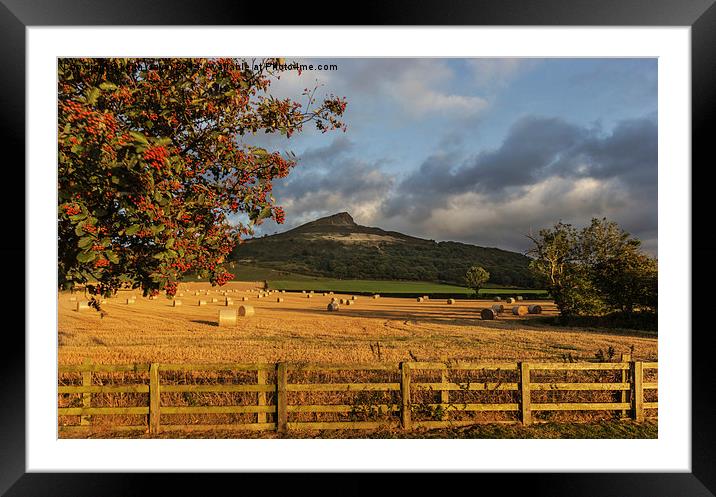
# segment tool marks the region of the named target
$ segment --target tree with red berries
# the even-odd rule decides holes
[[[289,137],[311,121],[322,132],[346,128],[341,119],[346,107],[345,99],[330,95],[318,103],[314,91],[306,91],[307,107],[291,99],[276,99],[267,92],[273,79],[280,76],[283,59],[267,59],[260,63],[233,59],[67,59],[58,60],[58,208],[59,282],[61,289],[84,285],[92,296],[109,296],[121,288],[141,288],[144,295],[175,294],[180,277],[189,271],[220,286],[233,277],[221,266],[241,236],[250,234],[253,226],[268,218],[283,223],[284,213],[271,196],[273,180],[287,176],[296,161],[277,152],[240,144],[239,137],[259,133],[280,133]],[[246,213],[249,223],[229,223],[229,215]]]

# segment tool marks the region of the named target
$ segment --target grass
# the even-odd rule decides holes
[[[371,431],[353,430],[328,430],[308,432],[289,432],[283,435],[272,432],[208,431],[186,432],[173,432],[165,431],[153,437],[146,433],[132,434],[124,432],[99,431],[89,435],[74,435],[82,438],[200,438],[204,439],[251,438],[373,439],[411,439],[415,438],[426,439],[654,439],[658,438],[658,423],[654,420],[648,420],[642,423],[630,421],[606,421],[591,423],[547,423],[528,426],[495,424],[479,424],[464,428],[404,431],[393,429]],[[62,438],[69,438],[73,435],[67,435]]]
[[[464,287],[437,283],[414,281],[359,280],[346,280],[323,278],[313,279],[286,279],[268,280],[269,288],[280,290],[295,291],[302,290],[329,291],[349,293],[408,294],[445,294],[469,296],[475,294],[472,289]],[[504,288],[487,288],[481,290],[479,294],[526,294],[535,295],[546,294],[543,290]]]

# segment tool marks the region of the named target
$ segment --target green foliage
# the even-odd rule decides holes
[[[657,311],[658,274],[657,261],[640,251],[641,242],[626,232],[615,222],[594,218],[588,226],[579,231],[570,225],[558,221],[553,228],[541,230],[537,237],[530,237],[535,246],[528,252],[534,257],[529,266],[550,292],[564,317],[604,315],[615,312],[630,315],[638,311],[653,313]]]
[[[84,283],[93,295],[108,295],[123,287],[142,288],[145,294],[163,291],[173,296],[177,282],[185,272],[193,272],[215,284],[222,284],[232,277],[222,264],[241,236],[251,234],[252,226],[269,217],[281,223],[285,215],[270,196],[273,180],[287,176],[295,161],[278,153],[239,144],[242,136],[259,132],[292,135],[312,120],[320,131],[345,127],[338,119],[343,113],[346,101],[332,96],[317,104],[311,91],[305,91],[308,108],[290,99],[277,100],[267,92],[276,73],[265,64],[258,68],[237,59],[176,59],[59,58],[58,62],[58,272],[60,288]],[[242,213],[250,221],[245,225],[233,225],[228,218]]]
[[[403,234],[359,226],[350,228],[336,227],[324,227],[321,232],[302,232],[300,228],[279,234],[248,240],[234,249],[232,258],[240,263],[255,265],[280,271],[312,276],[345,279],[430,281],[462,286],[465,282],[465,273],[476,263],[489,271],[491,284],[524,288],[540,288],[529,268],[530,259],[522,254],[494,248],[488,248],[456,242],[438,242],[411,237]],[[351,233],[364,233],[374,235],[390,236],[393,240],[365,243],[342,243],[340,237]]]
[[[480,290],[488,281],[490,277],[490,273],[483,268],[479,266],[472,266],[465,275],[465,282],[467,287],[472,288],[475,292],[475,294],[478,294]]]

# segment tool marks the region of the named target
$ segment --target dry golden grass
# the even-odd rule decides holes
[[[103,305],[104,317],[94,311],[77,313],[68,293],[59,294],[59,364],[78,364],[86,360],[101,364],[159,363],[244,363],[289,361],[294,362],[359,363],[456,360],[471,361],[537,361],[594,360],[596,351],[613,349],[617,361],[620,353],[632,351],[635,360],[657,360],[657,338],[645,332],[561,329],[539,323],[534,315],[514,316],[509,305],[496,321],[481,321],[480,311],[493,305],[491,300],[457,300],[450,306],[445,300],[385,299],[358,298],[352,306],[341,306],[339,313],[326,311],[331,298],[347,299],[351,296],[314,294],[310,300],[302,293],[282,293],[283,303],[274,297],[258,299],[260,284],[233,282],[218,290],[203,282],[180,286],[182,307],[175,307],[164,296],[150,301],[136,292],[123,292]],[[290,421],[398,420],[399,392],[289,392],[289,404],[348,404],[354,407],[351,413],[290,413]],[[161,394],[161,406],[201,406],[256,405],[256,393],[166,393]],[[322,382],[399,382],[398,372],[295,372],[290,372],[289,383]],[[162,384],[205,384],[254,383],[256,373],[195,371],[183,373],[161,372]],[[620,400],[617,392],[533,392],[533,402],[612,402]],[[162,424],[255,423],[256,414],[162,415]],[[452,391],[449,403],[517,403],[518,391],[467,392]],[[93,394],[92,407],[147,406],[148,394],[116,394]],[[535,371],[533,381],[619,381],[614,372],[554,372],[542,379]],[[589,421],[614,419],[614,412],[543,412],[534,414],[537,421]],[[218,327],[218,311],[227,309],[222,292],[234,301],[233,310],[244,304],[253,306],[257,313],[249,318],[238,317],[236,326]],[[515,372],[451,372],[447,380],[455,382],[517,381]],[[148,373],[93,373],[93,385],[148,384]],[[442,415],[422,406],[441,402],[439,392],[414,392],[414,420],[438,420]],[[119,425],[145,425],[147,416],[135,415],[93,416],[92,425],[98,429],[111,429]],[[468,413],[454,411],[449,414],[451,420],[471,419],[477,422],[518,421],[514,412]],[[82,394],[60,394],[59,407],[81,407]],[[414,381],[440,382],[435,371],[415,372]],[[62,374],[59,384],[80,385],[80,374]],[[58,424],[77,425],[80,416],[61,416]],[[539,302],[545,316],[558,313],[552,303]],[[375,413],[377,405],[390,405],[391,412]],[[267,405],[276,405],[273,392],[266,393]],[[138,298],[132,306],[124,303],[132,293]],[[656,391],[650,392],[646,401],[656,400]],[[274,383],[274,372],[268,372],[267,382]],[[275,422],[273,413],[267,415],[268,422]],[[197,306],[199,299],[208,301],[207,305]]]
[[[563,360],[566,355],[583,360],[593,359],[597,350],[612,347],[617,355],[633,348],[635,360],[657,360],[657,337],[646,333],[590,329],[578,330],[537,324],[533,315],[513,316],[509,309],[495,321],[481,321],[479,311],[494,304],[487,300],[458,300],[451,306],[444,300],[430,300],[419,303],[412,299],[386,298],[360,298],[351,306],[341,306],[339,313],[325,310],[331,298],[350,298],[346,295],[314,295],[310,300],[300,293],[285,293],[280,303],[274,298],[258,298],[258,283],[232,282],[219,289],[206,283],[193,283],[180,286],[182,307],[173,307],[165,296],[150,301],[137,292],[123,292],[103,305],[105,317],[94,311],[78,313],[67,292],[60,293],[58,308],[58,355],[60,364],[77,364],[86,359],[103,364],[143,363],[274,362],[282,361],[342,363],[395,362],[414,359],[422,360]],[[256,311],[255,317],[239,318],[236,327],[217,327],[218,311],[226,308],[220,291],[228,290],[237,310],[244,295]],[[554,304],[525,300],[520,304],[540,303],[544,316],[557,313]],[[137,296],[135,305],[127,305],[124,300],[132,293]],[[210,291],[207,305],[198,307],[198,299],[207,300],[206,290]],[[375,343],[380,343],[380,358],[377,354]],[[218,303],[210,303],[211,297],[218,297]]]

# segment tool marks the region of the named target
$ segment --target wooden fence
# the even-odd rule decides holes
[[[464,363],[408,362],[372,365],[268,363],[246,364],[157,364],[107,365],[89,364],[59,367],[60,375],[74,374],[79,379],[70,385],[58,385],[58,395],[76,395],[82,407],[58,407],[58,417],[79,416],[78,426],[59,422],[61,430],[85,430],[94,428],[93,416],[140,415],[143,424],[112,426],[116,430],[147,430],[154,435],[164,430],[276,430],[371,429],[393,427],[405,429],[468,426],[480,421],[463,418],[468,413],[511,413],[515,419],[498,422],[530,424],[541,421],[533,419],[533,414],[546,411],[613,411],[620,418],[642,421],[658,408],[658,401],[646,402],[644,391],[658,389],[657,381],[645,382],[645,371],[657,369],[658,363],[631,361],[629,355],[623,355],[621,362],[575,363],[520,362],[516,363]],[[301,414],[336,413],[343,415],[356,411],[355,403],[325,404],[291,402],[289,397],[297,393],[338,392],[342,395],[363,392],[384,392],[396,401],[371,404],[370,409],[384,417],[379,420],[317,421],[289,420]],[[202,405],[182,406],[162,405],[161,394],[221,394],[238,392],[252,394],[252,405]],[[196,373],[226,371],[250,375],[252,382],[221,384],[169,384],[162,382],[160,373]],[[396,381],[378,382],[355,382],[289,381],[289,375],[297,373],[376,372],[392,376]],[[220,424],[174,424],[162,421],[162,417],[182,414],[249,414],[252,419],[247,422]],[[617,402],[553,402],[532,400],[542,392],[610,392]],[[146,394],[148,401],[144,405],[131,407],[93,407],[93,396],[102,394]],[[454,401],[455,392],[479,392],[508,393],[509,401],[487,402]],[[96,384],[93,377],[116,373],[134,373],[143,377],[135,384],[108,385]],[[612,381],[553,381],[559,371],[563,374],[608,373]],[[454,381],[451,377],[468,371],[479,371],[497,378],[493,381]],[[553,376],[550,381],[539,381],[536,377],[546,372]],[[430,393],[436,401],[418,400],[424,392]],[[415,414],[427,411],[433,414],[426,420]],[[432,380],[419,379],[426,373],[434,375]]]

